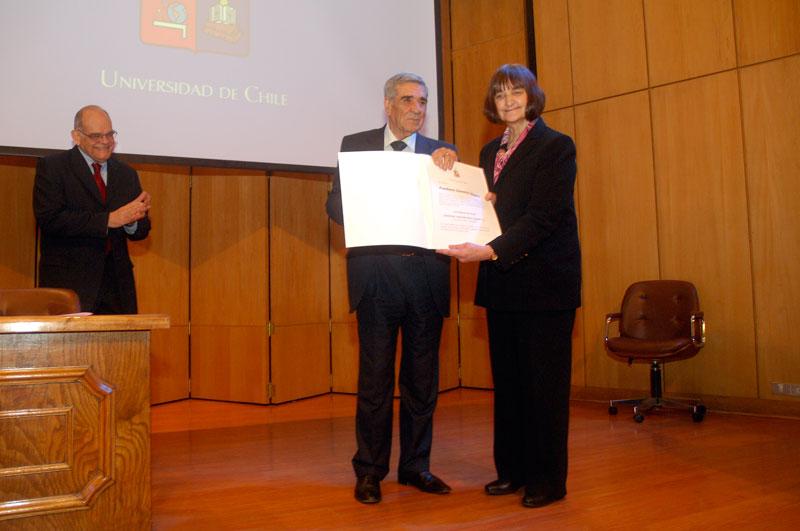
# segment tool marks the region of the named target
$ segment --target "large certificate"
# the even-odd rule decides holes
[[[369,151],[365,152],[340,152],[338,156],[346,247],[377,245],[404,245],[443,250],[451,244],[469,243],[486,244],[502,233],[492,204],[484,198],[488,191],[483,169],[457,162],[452,170],[446,171],[436,166],[429,155],[386,151]]]

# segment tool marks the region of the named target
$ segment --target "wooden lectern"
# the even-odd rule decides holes
[[[169,327],[169,317],[161,315],[119,315],[107,316],[0,317],[0,529],[150,529],[150,437],[149,372],[150,330]]]

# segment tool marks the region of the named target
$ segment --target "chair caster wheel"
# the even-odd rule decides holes
[[[703,405],[699,405],[694,408],[692,414],[692,418],[695,423],[702,422],[706,413],[706,407]]]
[[[638,423],[642,423],[644,420],[644,415],[640,413],[635,413],[633,417],[634,421]]]
[[[612,415],[616,415],[618,412],[618,408],[615,406],[609,406],[608,411],[609,414]]]

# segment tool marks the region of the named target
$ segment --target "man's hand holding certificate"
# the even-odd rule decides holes
[[[339,152],[339,170],[344,218],[345,242],[347,247],[378,245],[404,245],[435,249],[446,249],[449,245],[469,242],[484,244],[499,236],[501,232],[492,204],[484,199],[488,191],[482,168],[456,162],[452,170],[446,171],[436,166],[429,155],[402,152],[368,151],[368,152]]]

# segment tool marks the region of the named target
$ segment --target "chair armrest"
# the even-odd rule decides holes
[[[619,321],[623,315],[620,313],[610,313],[606,315],[605,321],[604,344],[607,345],[609,337],[609,331],[611,323],[615,321]]]
[[[696,347],[701,348],[705,345],[705,329],[704,312],[700,311],[701,312],[695,312],[691,314],[690,321],[692,341]]]

